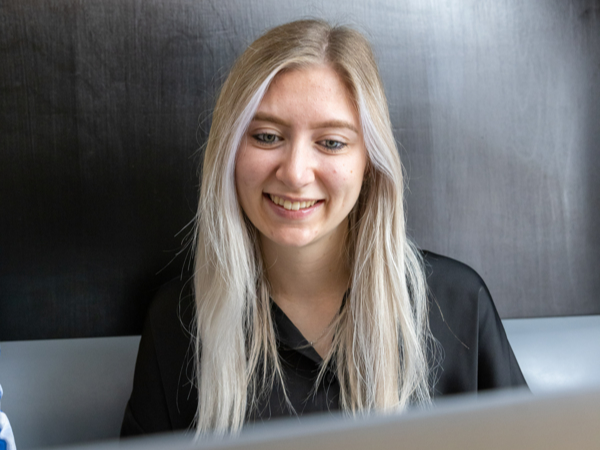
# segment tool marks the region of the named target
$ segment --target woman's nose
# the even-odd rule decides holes
[[[291,188],[300,188],[309,184],[314,181],[315,177],[314,172],[311,144],[298,142],[290,145],[282,154],[282,158],[276,173],[278,179]]]

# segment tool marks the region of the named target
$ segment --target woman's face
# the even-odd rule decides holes
[[[336,239],[345,233],[348,214],[358,199],[367,161],[367,156],[357,112],[351,101],[351,95],[339,75],[331,67],[318,65],[284,72],[277,75],[271,84],[249,127],[238,154],[235,173],[237,193],[243,210],[262,236],[277,245],[299,248],[341,241]]]

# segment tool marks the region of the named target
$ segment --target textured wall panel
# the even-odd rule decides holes
[[[336,1],[64,0],[0,0],[0,339],[18,339],[129,334],[139,332],[144,311],[158,285],[181,272],[185,253],[175,258],[185,232],[175,236],[193,218],[197,196],[199,152],[210,123],[210,110],[219,86],[236,56],[267,27],[310,15],[353,25],[367,35],[375,47],[390,103],[391,115],[409,177],[408,220],[411,233],[421,246],[463,260],[479,271],[487,282],[503,317],[545,316],[600,313],[600,105],[600,4],[597,0],[545,1]]]

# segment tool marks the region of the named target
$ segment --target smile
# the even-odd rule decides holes
[[[296,202],[291,202],[290,200],[286,200],[275,195],[269,194],[271,201],[276,204],[283,207],[284,209],[289,210],[295,211],[304,209],[312,207],[318,201],[316,200]]]

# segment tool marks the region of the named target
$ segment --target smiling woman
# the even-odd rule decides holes
[[[339,310],[344,293],[348,289],[349,269],[343,257],[348,229],[348,216],[358,199],[362,186],[367,157],[358,117],[350,92],[337,72],[324,64],[284,72],[275,77],[258,108],[240,148],[236,164],[235,177],[240,206],[259,233],[260,244],[271,287],[271,296],[308,340],[316,343],[315,350],[323,357],[327,356],[332,339],[316,338],[327,327]]]
[[[355,30],[312,20],[294,22],[272,29],[248,47],[233,67],[218,98],[205,154],[197,221],[194,289],[178,284],[163,291],[151,309],[140,346],[133,392],[123,421],[123,435],[189,428],[195,422],[197,434],[236,432],[248,421],[338,409],[354,415],[374,411],[399,411],[414,403],[426,404],[438,395],[525,384],[485,284],[474,271],[456,261],[416,249],[405,234],[402,169],[375,60],[367,40]],[[188,371],[190,343],[193,349],[193,372]],[[185,374],[195,381],[190,389]]]
[[[274,79],[249,126],[238,155],[235,174],[239,202],[249,219],[267,241],[261,241],[263,245],[279,247],[314,247],[316,252],[326,254],[332,241],[343,242],[347,229],[347,216],[357,200],[361,190],[367,158],[356,109],[352,103],[350,94],[339,75],[327,64],[284,72]]]

